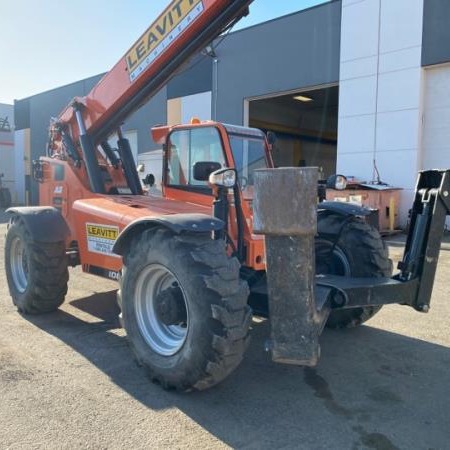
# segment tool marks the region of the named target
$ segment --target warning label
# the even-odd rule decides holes
[[[119,234],[119,228],[115,226],[87,223],[86,226],[88,251],[105,255],[114,256],[118,256],[111,251],[117,238]]]

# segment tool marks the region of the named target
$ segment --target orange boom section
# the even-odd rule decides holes
[[[247,13],[247,8],[252,0],[174,0],[111,70],[99,82],[85,98],[75,98],[76,102],[84,105],[83,116],[87,132],[97,142],[102,139],[115,127],[153,95],[166,83],[187,60],[221,33]],[[73,138],[77,139],[79,131],[76,122],[73,106],[69,105],[60,116],[60,122],[72,125]]]

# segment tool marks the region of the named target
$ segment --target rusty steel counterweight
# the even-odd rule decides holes
[[[254,232],[265,235],[267,279],[268,283],[269,311],[271,326],[271,341],[270,346],[273,361],[286,363],[311,366],[316,365],[320,355],[318,339],[328,313],[317,311],[315,299],[315,269],[314,238],[317,226],[317,191],[318,169],[308,168],[291,168],[263,169],[255,171],[254,218]]]

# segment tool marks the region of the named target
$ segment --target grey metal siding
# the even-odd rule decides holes
[[[192,61],[188,66],[184,67],[182,71],[169,82],[167,86],[167,97],[170,99],[186,96],[208,91],[211,91],[212,87],[212,59],[208,56],[202,54],[192,60]]]
[[[443,63],[450,61],[450,0],[425,0],[424,5],[423,39],[422,54],[422,65],[425,66]]]
[[[254,97],[339,81],[341,2],[335,1],[234,33],[227,37],[216,50],[218,62],[217,105],[217,121],[243,124],[243,102],[245,98]]]
[[[26,98],[22,100],[15,100],[14,105],[14,110],[15,116],[14,120],[15,124],[15,130],[21,130],[30,128],[30,102],[29,98]]]
[[[148,102],[132,115],[127,120],[124,126],[124,130],[137,130],[138,134],[138,152],[141,153],[161,148],[161,146],[154,143],[151,137],[151,127],[167,123],[167,90],[165,86]]]

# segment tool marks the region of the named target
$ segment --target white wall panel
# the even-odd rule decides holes
[[[369,152],[359,152],[356,159],[354,154],[340,154],[337,161],[337,173],[343,174],[354,177],[362,181],[368,181],[372,179],[373,173],[373,152],[369,151]]]
[[[377,69],[377,56],[371,56],[369,57],[361,58],[353,60],[342,62],[340,65],[340,81],[348,80],[355,78],[366,77],[375,74]]]
[[[376,55],[378,47],[378,22],[372,19],[379,16],[379,0],[366,0],[342,5],[343,11],[341,25],[341,61],[346,61]]]
[[[376,159],[381,181],[388,181],[393,179],[397,179],[397,185],[409,189],[414,189],[417,175],[417,153],[416,148],[412,150],[396,150],[392,151],[378,152]]]
[[[380,55],[379,65],[380,73],[383,73],[413,68],[417,68],[417,63],[421,58],[421,45],[413,47],[402,49],[395,51],[388,52]]]
[[[450,97],[449,93],[450,87],[450,65],[426,69],[425,94],[424,123],[422,145],[422,168],[427,169],[450,167]]]
[[[167,114],[168,114],[167,120],[170,125],[190,123],[191,119],[195,117],[201,120],[211,120],[211,103],[212,95],[210,91],[205,92],[168,100]]]
[[[378,114],[377,131],[377,148],[376,157],[380,152],[389,150],[393,152],[397,150],[413,150],[417,153],[418,144],[419,112],[417,109],[387,112]]]
[[[181,115],[182,123],[189,123],[192,117],[197,117],[201,120],[211,120],[211,92],[206,92],[183,97],[181,100]]]
[[[373,114],[375,110],[376,96],[376,76],[370,76],[341,81],[339,92],[339,117],[358,116],[368,114]]]
[[[425,70],[423,127],[421,153],[421,168],[426,169],[441,169],[450,167],[450,97],[449,93],[450,87],[450,64],[429,68]],[[447,227],[450,228],[450,218],[447,218],[446,223]]]
[[[350,153],[372,152],[373,150],[374,135],[375,129],[375,114],[367,115],[343,117],[339,120],[338,126],[339,148],[340,155]]]
[[[420,159],[423,72],[421,68],[421,55],[423,8],[423,0],[344,0],[342,6],[342,32],[341,43],[339,117],[337,164],[338,171],[368,181],[373,179],[373,160],[375,159],[384,182],[405,189],[400,207],[401,223],[405,225],[412,190],[414,186]]]
[[[416,46],[421,46],[422,42],[423,10],[423,0],[382,0],[381,19],[380,53],[385,53]]]
[[[378,99],[378,113],[389,111],[393,111],[417,108],[420,101],[421,89],[421,67],[415,67],[415,68],[385,73],[381,73],[379,76]]]
[[[359,3],[365,0],[342,0],[342,5],[344,6],[348,6],[355,3]]]

